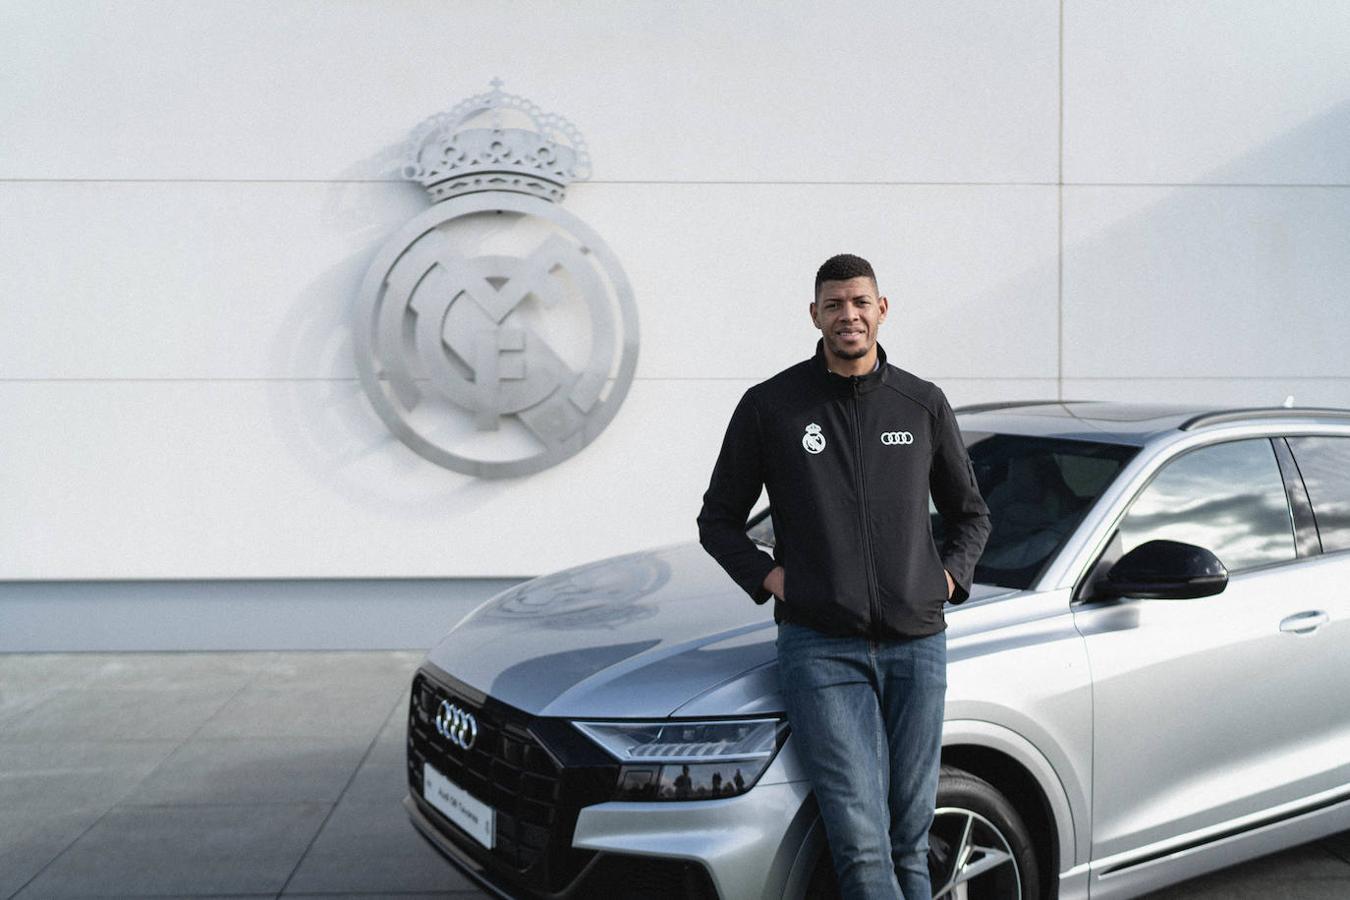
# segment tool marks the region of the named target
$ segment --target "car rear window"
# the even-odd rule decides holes
[[[1293,452],[1312,504],[1314,516],[1324,552],[1331,552],[1350,549],[1350,438],[1314,436],[1310,437],[1288,437],[1287,441]]]

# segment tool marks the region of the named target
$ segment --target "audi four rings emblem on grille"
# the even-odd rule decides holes
[[[888,446],[913,444],[913,438],[912,433],[906,431],[893,431],[881,433],[881,443]]]
[[[478,730],[476,718],[470,713],[447,701],[443,700],[438,711],[435,722],[438,733],[455,745],[465,750],[471,749],[476,739]]]

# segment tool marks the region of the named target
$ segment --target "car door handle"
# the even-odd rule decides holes
[[[1280,631],[1290,633],[1303,634],[1312,633],[1330,620],[1328,614],[1319,610],[1310,610],[1291,615],[1280,621]]]

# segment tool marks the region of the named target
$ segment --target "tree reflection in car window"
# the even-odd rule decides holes
[[[1324,553],[1350,549],[1350,439],[1339,437],[1318,437],[1292,437],[1287,440],[1293,450],[1298,467],[1309,494]]]
[[[1198,545],[1214,552],[1231,573],[1296,557],[1292,517],[1275,455],[1268,439],[1261,438],[1223,443],[1193,450],[1168,463],[1133,502],[1121,525],[1122,553],[1152,539],[1166,539]]]

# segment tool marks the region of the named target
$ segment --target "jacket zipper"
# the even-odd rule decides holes
[[[874,636],[879,633],[878,589],[875,578],[875,567],[867,506],[867,497],[865,475],[865,462],[863,450],[859,406],[860,387],[856,376],[853,376],[852,393],[852,413],[856,460],[859,519],[862,531],[864,559],[867,577],[870,625]]]

